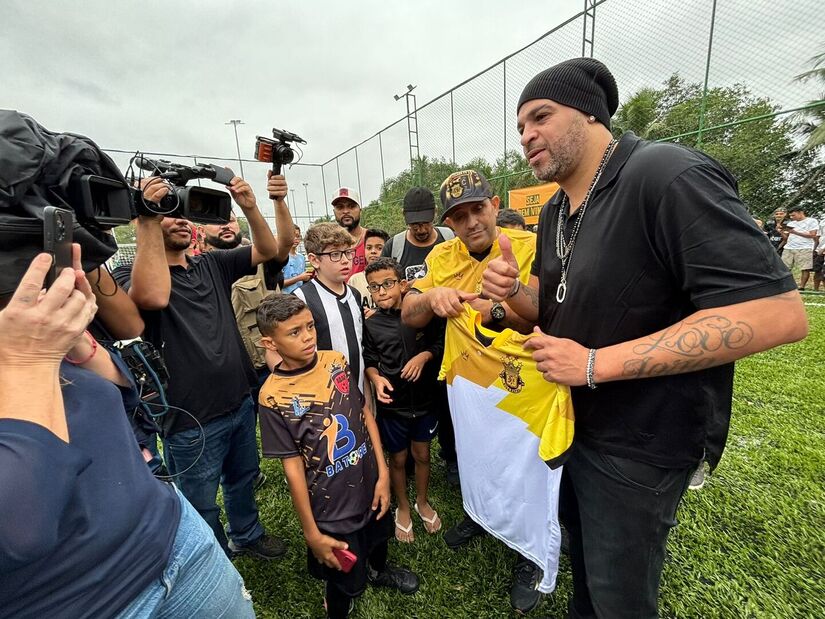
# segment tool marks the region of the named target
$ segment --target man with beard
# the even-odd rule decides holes
[[[345,187],[341,187],[334,193],[332,198],[333,214],[338,224],[347,230],[350,235],[356,240],[355,251],[349,277],[366,269],[365,236],[366,229],[360,225],[361,213],[360,195],[355,190]]]
[[[189,221],[180,218],[144,217],[138,218],[137,251],[131,274],[122,283],[142,313],[146,326],[144,336],[162,351],[170,376],[166,397],[169,407],[157,418],[163,430],[164,458],[180,489],[212,529],[225,552],[230,556],[246,553],[269,559],[282,557],[286,550],[284,542],[266,534],[258,516],[253,487],[258,468],[255,416],[249,388],[258,382],[235,324],[230,297],[232,284],[242,276],[254,274],[258,265],[283,253],[258,209],[252,187],[238,176],[230,182],[229,191],[248,219],[254,245],[190,256],[186,254],[192,235]],[[274,196],[277,227],[288,248],[292,223],[286,203],[287,185],[283,176],[271,176],[266,189]],[[158,203],[170,190],[164,180],[154,176],[143,186],[144,199]],[[221,524],[216,497],[219,484],[222,488],[227,517],[229,542]],[[237,233],[218,230],[215,236],[230,244]]]
[[[675,524],[676,510],[696,466],[704,456],[713,467],[721,457],[730,418],[735,360],[806,336],[806,315],[793,279],[738,197],[735,180],[723,166],[703,153],[680,145],[645,141],[628,132],[616,141],[610,131],[610,119],[620,101],[616,84],[608,68],[592,58],[577,58],[557,64],[532,78],[517,103],[518,127],[525,156],[538,179],[557,182],[561,188],[542,210],[538,228],[538,244],[528,284],[518,281],[519,263],[502,236],[501,256],[489,263],[483,277],[483,293],[539,326],[526,345],[547,381],[571,386],[575,415],[575,440],[561,482],[560,517],[570,534],[570,553],[574,588],[568,616],[657,618],[657,596],[669,529]]]
[[[260,343],[261,335],[257,327],[256,314],[258,306],[268,294],[276,290],[283,281],[282,271],[288,260],[294,235],[291,217],[287,220],[283,216],[280,220],[276,218],[278,253],[273,259],[257,266],[257,272],[253,275],[247,275],[237,280],[232,287],[231,300],[238,328],[246,350],[258,375],[257,387],[253,389],[253,402],[257,402],[257,392],[270,373],[265,360],[265,352]],[[213,224],[201,226],[205,251],[234,249],[241,245],[242,237],[237,219],[233,213],[225,224]],[[279,228],[288,224],[286,229]]]

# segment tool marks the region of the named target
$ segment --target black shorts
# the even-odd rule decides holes
[[[820,254],[815,251],[813,255],[813,259],[812,264],[814,272],[825,271],[825,254]]]
[[[408,418],[379,412],[377,420],[383,446],[391,454],[402,452],[408,448],[411,441],[420,442],[430,442],[435,436],[438,425],[438,419],[437,414],[430,412],[416,418]]]
[[[328,567],[317,560],[311,550],[307,546],[307,559],[308,571],[313,577],[323,580],[340,591],[344,595],[351,598],[357,597],[363,593],[367,584],[367,576],[368,560],[371,554],[382,545],[386,546],[394,533],[394,523],[389,511],[379,520],[375,520],[377,510],[366,525],[357,531],[347,534],[331,533],[321,530],[324,534],[347,543],[349,551],[355,554],[357,558],[355,565],[348,573]]]

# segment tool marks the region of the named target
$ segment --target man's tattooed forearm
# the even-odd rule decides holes
[[[644,342],[635,346],[632,351],[638,355],[646,355],[658,350],[663,350],[684,357],[695,358],[722,350],[735,350],[748,346],[754,335],[752,327],[747,323],[740,321],[734,323],[726,317],[717,315],[700,318],[693,321],[684,321],[653,335]]]
[[[642,358],[628,360],[624,363],[623,370],[623,376],[626,378],[642,378],[686,373],[705,369],[715,364],[713,358],[694,359],[683,359],[674,361],[670,363],[662,362],[654,362],[652,356],[647,356]]]
[[[534,308],[538,308],[539,299],[538,298],[538,291],[528,286],[524,285],[521,288],[526,296],[527,296],[531,303]]]
[[[747,323],[740,321],[735,323],[723,316],[713,315],[690,321],[684,321],[649,337],[645,341],[634,346],[633,353],[638,356],[624,362],[623,375],[628,378],[638,378],[685,373],[705,369],[724,362],[713,353],[734,351],[746,347],[752,340],[754,336],[753,328]],[[655,354],[661,351],[682,357],[674,361],[656,360]]]

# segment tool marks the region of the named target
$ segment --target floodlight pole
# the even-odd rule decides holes
[[[237,153],[240,170],[240,177],[244,179],[244,174],[239,144],[237,125],[241,124],[245,124],[241,120],[235,119],[224,124],[227,125],[232,124],[233,126],[235,136]]]
[[[413,172],[414,168],[414,162],[420,158],[418,137],[416,97],[412,92],[417,86],[408,83],[406,92],[400,95],[394,95],[395,101],[405,98],[407,111],[408,138],[410,157],[410,171]],[[422,171],[419,168],[419,177]],[[422,183],[421,177],[418,184]]]

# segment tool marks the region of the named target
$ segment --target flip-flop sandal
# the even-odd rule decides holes
[[[430,534],[434,534],[440,531],[442,527],[442,523],[437,512],[433,508],[433,514],[431,518],[424,517],[419,510],[417,503],[413,503],[416,512],[425,524],[425,530]],[[436,527],[435,522],[439,522]]]
[[[409,535],[412,533],[413,527],[412,518],[408,526],[405,527],[398,522],[398,509],[396,508],[394,515],[394,521],[396,530],[395,535],[396,540],[402,543],[412,543],[414,540],[414,535]],[[403,533],[411,536],[407,539],[403,539],[399,536],[398,532],[399,530]]]

